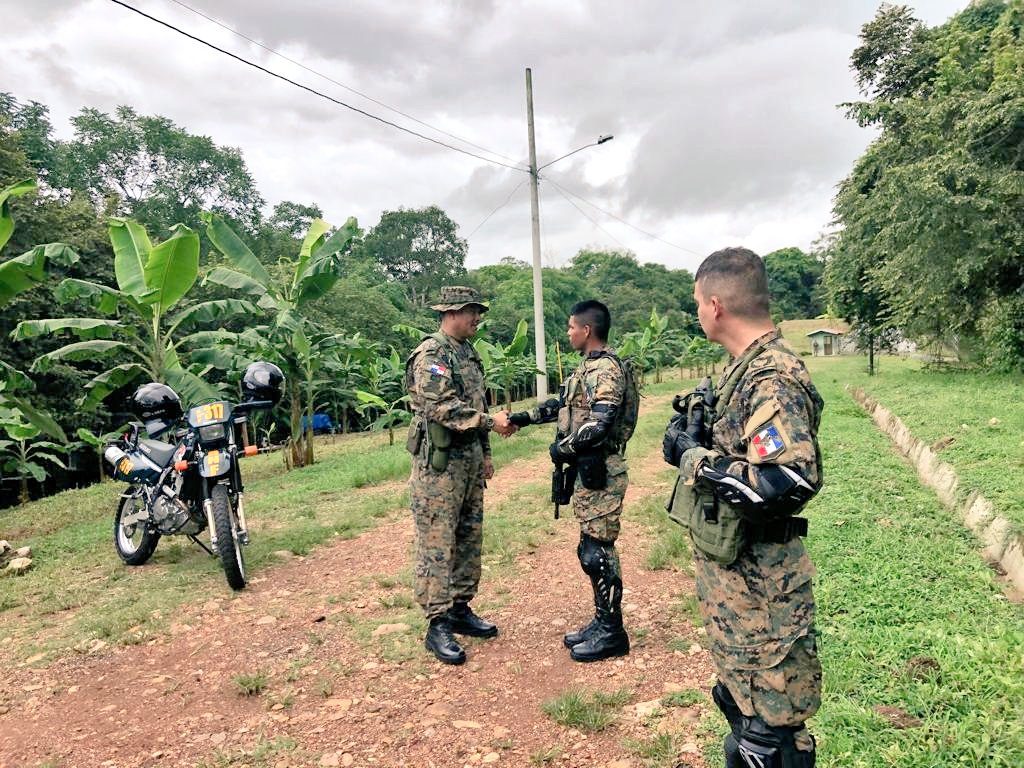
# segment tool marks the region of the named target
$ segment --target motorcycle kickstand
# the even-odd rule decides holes
[[[188,535],[187,538],[199,546],[203,549],[212,557],[216,557],[216,554],[208,547],[204,543],[199,540],[193,535]]]

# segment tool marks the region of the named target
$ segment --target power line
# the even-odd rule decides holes
[[[471,237],[495,214],[502,208],[507,205],[518,190],[525,184],[528,179],[522,179],[510,193],[507,198],[488,214],[467,236],[467,239]]]
[[[670,242],[629,222],[615,214],[600,207],[568,189],[563,188],[549,177],[545,178],[558,190],[574,197],[595,209],[650,238],[656,240],[679,250],[698,256],[704,255],[683,246]]]
[[[489,149],[423,121],[411,115],[374,98],[358,90],[336,80],[250,37],[215,18],[210,16],[180,0],[170,0],[178,5],[274,55],[299,67],[304,70],[388,110],[439,133],[487,153],[516,163],[515,159]]]
[[[359,114],[424,140],[462,154],[493,164],[528,174],[528,169],[506,164],[449,144],[414,131],[354,106],[295,81],[189,33],[167,22],[157,18],[121,0],[110,0],[119,5],[190,39],[262,72]]]
[[[624,248],[629,248],[601,225],[581,208],[559,187],[552,182],[552,184],[558,193],[589,221],[596,227],[617,243]]]

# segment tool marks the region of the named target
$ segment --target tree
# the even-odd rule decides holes
[[[169,312],[187,295],[198,277],[199,237],[185,225],[174,225],[171,238],[153,247],[145,229],[135,220],[114,218],[108,228],[115,255],[114,264],[117,288],[74,278],[65,279],[54,293],[60,304],[82,299],[103,317],[71,317],[21,321],[11,336],[18,341],[68,331],[80,340],[38,356],[32,370],[43,372],[62,362],[90,363],[109,360],[117,364],[101,371],[88,382],[78,404],[87,410],[95,407],[111,393],[143,377],[169,385],[189,401],[218,396],[218,391],[182,362],[178,351],[193,339],[178,332],[199,323],[214,322],[235,314],[255,314],[256,308],[247,300],[227,299],[191,304],[173,315]]]
[[[379,223],[369,231],[360,247],[361,252],[372,258],[381,268],[386,275],[403,286],[409,301],[416,306],[426,306],[442,284],[449,284],[465,273],[465,263],[468,247],[466,241],[458,236],[458,226],[437,205],[419,209],[401,209],[384,212]]]
[[[302,467],[313,463],[312,422],[316,388],[322,372],[329,368],[343,339],[336,334],[327,333],[307,314],[315,301],[329,292],[338,280],[342,261],[361,233],[354,217],[331,234],[331,227],[320,218],[313,221],[295,258],[281,255],[274,269],[269,271],[219,214],[205,211],[202,216],[210,242],[230,263],[232,267],[216,267],[206,277],[206,281],[248,296],[271,315],[269,323],[235,333],[221,332],[207,334],[202,338],[211,345],[198,355],[200,360],[225,362],[218,354],[226,348],[237,356],[258,356],[278,364],[286,375],[291,417],[291,456],[293,466]],[[302,430],[302,417],[305,413],[307,429]]]
[[[119,199],[119,214],[137,219],[145,225],[162,233],[167,231],[173,223],[198,224],[200,211],[210,210],[231,218],[253,230],[260,220],[263,201],[238,149],[218,146],[209,137],[193,135],[164,117],[142,116],[129,107],[120,105],[112,116],[96,109],[84,108],[71,120],[75,133],[71,141],[58,143],[56,168],[52,169],[49,180],[53,187],[86,190],[97,203],[112,195]]]
[[[9,303],[18,295],[43,282],[47,276],[46,269],[47,263],[58,263],[67,266],[78,261],[78,255],[63,243],[52,243],[38,246],[27,253],[0,263],[0,308]],[[60,439],[65,440],[63,431],[50,415],[32,406],[24,395],[33,388],[33,383],[20,371],[0,359],[0,409],[23,418],[36,433],[45,432]],[[26,194],[35,189],[35,183],[29,179],[0,190],[0,252],[9,241],[14,230],[14,222],[9,209],[9,200],[13,197]]]
[[[834,297],[860,290],[860,300],[846,304],[846,311],[871,334],[885,325],[913,337],[954,344],[964,355],[980,349],[979,359],[998,357],[984,346],[1011,341],[1003,350],[1024,349],[1024,330],[1019,312],[1007,311],[1024,291],[1024,219],[1019,215],[1024,206],[1024,44],[1019,1],[979,0],[938,28],[926,28],[904,7],[883,6],[874,20],[865,26],[852,60],[865,100],[847,105],[851,118],[881,131],[841,186],[834,207],[839,231],[829,257],[830,294]],[[1024,369],[1024,358],[1014,357],[1010,366]]]
[[[811,318],[815,317],[823,312],[820,284],[825,265],[795,246],[774,251],[763,257],[767,275],[773,318],[777,320]]]

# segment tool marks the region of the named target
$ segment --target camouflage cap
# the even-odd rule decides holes
[[[431,309],[439,311],[454,311],[459,310],[470,304],[480,305],[482,312],[489,310],[488,304],[476,290],[470,287],[462,286],[441,286],[440,291],[440,296],[437,304],[431,305]]]

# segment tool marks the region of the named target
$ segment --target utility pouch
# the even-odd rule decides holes
[[[723,565],[729,565],[735,561],[748,543],[746,524],[733,508],[717,499],[713,494],[699,492],[694,487],[678,483],[669,516],[675,522],[688,528],[693,544],[709,558]]]
[[[606,458],[603,451],[596,452],[579,456],[577,463],[580,480],[584,488],[591,490],[601,490],[607,487],[607,471]]]
[[[428,422],[427,427],[428,449],[428,462],[434,471],[441,472],[447,469],[449,458],[449,451],[452,441],[452,435],[449,429],[436,422]]]
[[[423,420],[418,416],[414,416],[409,426],[406,443],[406,449],[414,457],[419,454],[423,444],[425,430]]]

